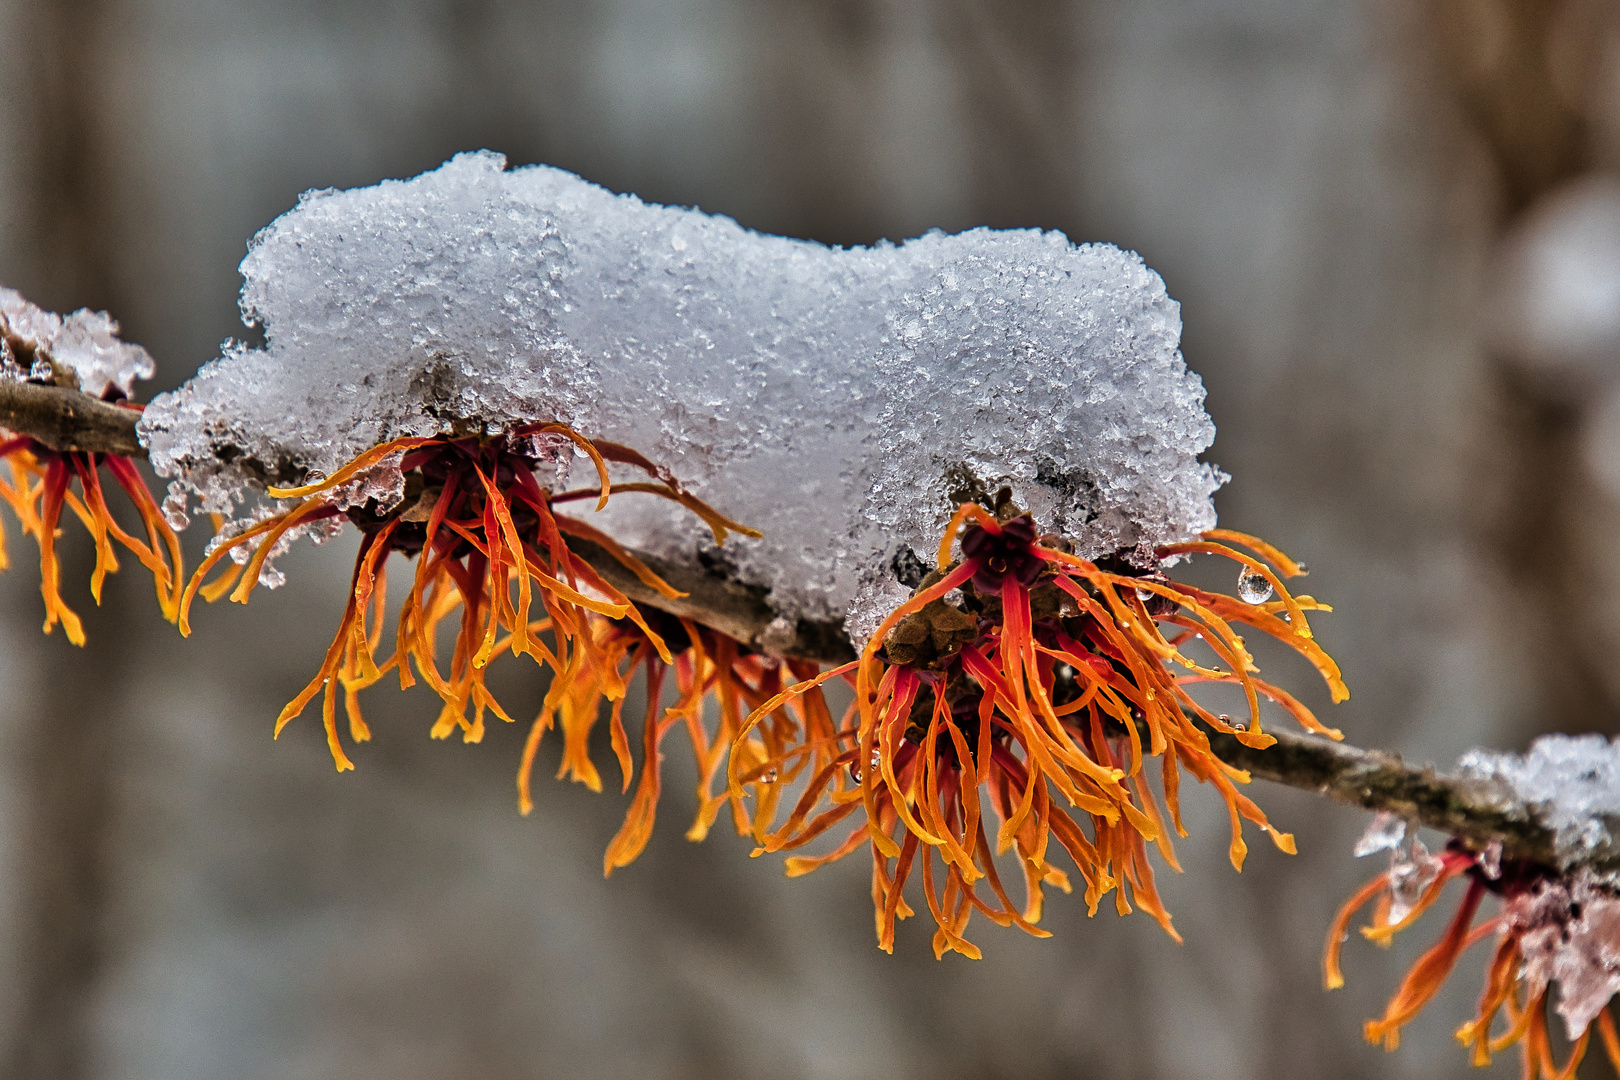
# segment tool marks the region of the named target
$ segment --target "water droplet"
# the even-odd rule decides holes
[[[771,767],[764,772],[759,778],[761,783],[766,784],[775,784],[779,778],[779,772],[777,768]]]
[[[1299,575],[1305,575],[1309,573],[1309,569],[1306,563],[1297,561],[1295,563],[1296,570]]]
[[[1227,714],[1218,714],[1218,720],[1223,723],[1230,725],[1231,717]]]
[[[877,769],[881,767],[882,757],[880,749],[874,748],[872,751],[869,764],[872,769]]]
[[[1240,572],[1238,579],[1238,597],[1246,603],[1256,605],[1264,603],[1272,597],[1275,590],[1266,576],[1245,566]]]
[[[1496,880],[1501,877],[1501,861],[1503,846],[1501,839],[1492,840],[1479,857],[1479,864],[1484,875],[1487,879]]]
[[[853,783],[860,784],[863,779],[863,774],[861,769],[853,762],[848,765],[848,771]]]
[[[1138,599],[1145,603],[1152,599],[1156,594],[1149,590],[1140,588],[1136,588],[1135,593]]]

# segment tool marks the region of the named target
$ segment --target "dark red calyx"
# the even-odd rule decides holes
[[[1035,550],[1036,531],[1033,519],[1027,514],[1003,523],[999,535],[976,523],[970,524],[964,531],[961,542],[963,558],[975,567],[971,585],[979,594],[996,595],[1009,578],[1028,588],[1039,576],[1047,564]]]

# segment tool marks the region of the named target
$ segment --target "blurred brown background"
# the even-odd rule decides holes
[[[1356,692],[1332,717],[1356,741],[1447,764],[1471,744],[1521,746],[1540,731],[1620,730],[1620,118],[1620,9],[1606,0],[782,0],[0,0],[0,279],[50,308],[107,307],[159,360],[161,387],[176,385],[240,328],[233,305],[245,240],[308,189],[419,173],[458,150],[487,146],[659,201],[696,204],[761,229],[849,244],[977,225],[1050,227],[1139,249],[1184,305],[1187,360],[1204,376],[1220,433],[1212,457],[1237,477],[1219,499],[1223,524],[1263,534],[1314,566],[1310,589],[1339,608],[1317,624]],[[338,777],[308,715],[274,744],[269,724],[325,650],[352,548],[299,548],[284,590],[205,615],[189,643],[156,620],[148,585],[126,572],[90,619],[87,650],[41,635],[33,553],[14,533],[0,592],[0,1077],[137,1078],[918,1077],[1423,1077],[1473,1075],[1449,1035],[1473,1005],[1479,956],[1389,1056],[1358,1034],[1437,927],[1422,928],[1388,954],[1352,944],[1347,991],[1321,992],[1317,956],[1332,908],[1374,868],[1347,855],[1365,817],[1286,790],[1255,792],[1302,848],[1291,860],[1258,843],[1241,878],[1225,864],[1223,818],[1200,796],[1185,876],[1162,882],[1187,944],[1177,948],[1145,917],[1087,919],[1077,896],[1048,903],[1049,942],[979,925],[985,961],[932,960],[924,918],[910,923],[893,958],[874,949],[862,858],[793,882],[731,835],[685,843],[691,784],[678,754],[651,850],[608,882],[597,869],[625,802],[548,782],[532,818],[517,816],[512,781],[521,731],[497,731],[482,747],[430,743],[427,695],[372,691],[373,743]],[[510,663],[501,688],[525,710],[540,698],[529,671]],[[1486,1075],[1517,1075],[1512,1054]]]

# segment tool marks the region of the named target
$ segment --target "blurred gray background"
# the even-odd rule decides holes
[[[308,189],[417,174],[460,150],[486,146],[661,202],[695,204],[760,229],[848,244],[979,225],[1050,227],[1139,249],[1184,305],[1187,360],[1205,379],[1220,435],[1211,456],[1236,477],[1218,499],[1224,525],[1263,534],[1314,566],[1310,590],[1339,608],[1316,623],[1356,694],[1329,716],[1356,741],[1447,764],[1474,743],[1521,747],[1541,731],[1620,731],[1620,179],[1620,19],[1611,0],[545,0],[0,0],[0,279],[49,308],[106,307],[159,359],[159,388],[178,384],[232,334],[244,241]],[[932,960],[926,916],[905,925],[894,957],[875,950],[863,857],[792,882],[728,833],[689,845],[690,781],[676,749],[657,834],[641,861],[604,882],[599,861],[625,800],[545,781],[532,817],[516,814],[512,778],[522,731],[498,730],[481,746],[430,743],[431,695],[374,689],[357,773],[334,774],[313,715],[271,742],[270,721],[318,664],[338,614],[352,546],[300,547],[283,590],[204,612],[189,643],[156,620],[148,584],[126,571],[87,620],[89,648],[42,636],[33,550],[11,532],[14,568],[0,584],[0,1077],[203,1078],[851,1077],[1455,1077],[1474,1074],[1449,1036],[1478,995],[1479,955],[1389,1055],[1359,1036],[1439,923],[1420,928],[1387,954],[1353,942],[1346,991],[1320,991],[1318,953],[1333,908],[1375,868],[1348,857],[1365,816],[1280,788],[1254,792],[1301,846],[1292,860],[1259,843],[1241,877],[1226,866],[1224,816],[1194,795],[1186,876],[1160,879],[1187,945],[1176,947],[1145,917],[1086,916],[1077,896],[1048,902],[1048,942],[976,923],[985,961]],[[526,711],[541,692],[523,664],[507,664],[499,688]],[[74,539],[71,599],[85,611],[88,547]],[[1486,1075],[1517,1075],[1512,1053]]]

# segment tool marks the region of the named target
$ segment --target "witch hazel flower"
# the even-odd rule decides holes
[[[1304,613],[1324,606],[1288,592],[1281,579],[1301,574],[1298,564],[1257,538],[1215,529],[1197,541],[1160,547],[1162,561],[1198,552],[1223,555],[1268,584],[1265,595],[1246,602],[1177,583],[1158,572],[1099,564],[1071,554],[1062,538],[1037,535],[1034,521],[1002,491],[991,507],[962,504],[939,542],[937,569],[878,628],[858,660],[792,688],[757,711],[733,748],[733,791],[754,774],[815,755],[819,767],[787,821],[773,830],[767,813],[754,817],[755,854],[799,849],[855,814],[855,829],[826,855],[788,858],[789,875],[803,874],[865,846],[871,848],[879,946],[892,952],[896,920],[912,914],[902,890],[920,862],[924,896],[937,925],[934,952],[981,953],[963,934],[973,914],[1037,935],[1046,884],[1070,891],[1069,876],[1053,859],[1062,850],[1082,876],[1089,913],[1112,891],[1120,915],[1136,903],[1180,941],[1155,887],[1148,845],[1179,871],[1170,832],[1184,836],[1178,793],[1182,771],[1217,788],[1231,818],[1230,861],[1240,871],[1247,853],[1240,822],[1250,820],[1290,855],[1295,843],[1236,787],[1250,778],[1212,754],[1207,732],[1220,731],[1261,749],[1276,740],[1261,729],[1260,698],[1281,704],[1305,729],[1338,739],[1292,696],[1259,678],[1237,626],[1253,628],[1287,643],[1317,666],[1338,701],[1348,695],[1337,668],[1313,641]],[[853,681],[855,702],[834,738],[800,744],[775,755],[748,744],[754,726],[785,701],[840,675]],[[1203,682],[1239,687],[1249,710],[1243,722],[1205,710],[1189,689]],[[995,859],[1011,850],[1024,873],[1025,902],[1019,910],[1000,879]],[[1144,766],[1158,757],[1163,808]]]
[[[1596,871],[1585,861],[1609,836],[1608,828],[1620,806],[1620,750],[1601,736],[1539,738],[1527,754],[1472,750],[1458,764],[1464,777],[1501,784],[1516,801],[1533,807],[1555,836],[1556,854],[1552,864],[1504,856],[1500,840],[1478,850],[1454,838],[1438,856],[1432,856],[1414,839],[1408,852],[1396,847],[1389,870],[1368,882],[1346,902],[1331,927],[1324,957],[1325,982],[1329,989],[1344,985],[1339,954],[1356,911],[1373,902],[1373,917],[1362,935],[1384,945],[1437,904],[1450,881],[1466,882],[1463,894],[1439,940],[1409,971],[1382,1017],[1366,1023],[1367,1040],[1397,1049],[1402,1029],[1431,1001],[1466,950],[1490,939],[1496,940],[1476,1015],[1456,1031],[1475,1065],[1488,1065],[1493,1055],[1518,1045],[1527,1080],[1572,1078],[1595,1038],[1616,1071],[1620,1073],[1620,1038],[1608,1006],[1620,987],[1620,885],[1611,873]],[[1558,1064],[1548,1029],[1550,1011],[1559,1014],[1570,1050],[1564,1064]],[[1480,910],[1494,897],[1497,911],[1480,921]],[[1371,833],[1389,822],[1375,822]]]
[[[590,736],[603,723],[630,807],[603,869],[626,865],[647,843],[661,796],[659,745],[678,730],[691,745],[700,775],[691,838],[700,840],[728,807],[733,826],[800,874],[869,845],[880,943],[889,948],[914,868],[939,929],[935,950],[978,954],[962,933],[973,912],[1038,933],[1042,890],[1080,874],[1091,910],[1110,892],[1171,925],[1154,888],[1149,845],[1172,867],[1183,775],[1214,785],[1229,808],[1232,863],[1243,863],[1245,819],[1291,849],[1208,746],[1212,730],[1264,747],[1260,701],[1273,701],[1310,730],[1338,737],[1284,690],[1259,678],[1241,633],[1275,636],[1319,668],[1337,701],[1349,693],[1307,619],[1327,607],[1284,586],[1304,568],[1260,540],[1217,528],[1210,497],[1225,477],[1198,458],[1214,438],[1200,383],[1179,354],[1180,309],[1137,255],[1037,231],[979,230],[848,250],[750,232],[724,217],[646,204],[544,166],[510,170],[498,155],[477,152],[417,178],[357,190],[312,192],[255,238],[244,264],[243,318],[264,328],[263,349],[237,344],[143,414],[140,430],[178,522],[195,507],[216,516],[221,533],[180,601],[182,630],[195,597],[238,599],[280,582],[273,561],[297,535],[358,527],[362,542],[336,635],[317,674],[281,715],[277,729],[320,696],[327,739],[340,769],[351,764],[336,716],[342,698],[351,744],[368,736],[358,695],[385,678],[429,683],[445,703],[432,734],[478,740],[488,715],[512,720],[484,686],[484,671],[502,653],[528,654],[551,678],[518,770],[522,808],[543,734],[561,729],[562,775],[600,789]],[[768,605],[777,618],[750,641],[693,623],[657,567],[720,577]],[[802,625],[841,626],[861,658],[834,669],[774,655]],[[1240,577],[1235,598],[1172,582],[1166,570],[1205,555],[1232,559]],[[388,648],[382,586],[395,555],[416,565]],[[1212,684],[1242,700],[1240,721],[1199,704]],[[852,687],[855,702],[836,716],[823,689],[835,679]],[[648,689],[644,717],[623,716],[634,679]],[[1002,885],[1001,858],[1026,886],[1021,904]],[[809,847],[846,820],[855,830],[825,851]],[[448,669],[438,647],[454,618]]]
[[[515,429],[501,437],[404,438],[373,448],[325,479],[295,488],[266,490],[289,506],[221,539],[193,575],[180,602],[179,629],[189,635],[191,606],[198,595],[247,603],[267,561],[292,530],[345,518],[363,534],[347,603],[322,667],[277,719],[277,733],[319,695],[329,748],[339,772],[354,767],[342,745],[336,716],[337,692],[342,688],[351,741],[370,739],[357,694],[394,672],[405,689],[421,678],[439,694],[444,705],[431,734],[440,739],[460,731],[465,742],[482,741],[487,713],[513,721],[484,684],[489,663],[501,654],[526,654],[552,675],[551,689],[526,745],[519,775],[520,807],[530,810],[529,778],[539,739],[561,719],[567,744],[563,769],[599,791],[601,782],[583,749],[602,700],[621,706],[630,670],[646,665],[651,683],[661,679],[651,665],[677,665],[683,685],[707,690],[714,676],[705,670],[700,680],[688,668],[704,656],[700,633],[690,624],[673,627],[684,640],[681,664],[638,607],[570,549],[570,538],[603,548],[650,589],[671,600],[683,595],[607,535],[556,508],[588,499],[601,509],[615,492],[608,475],[608,460],[634,464],[656,478],[666,473],[627,448],[588,440],[563,425],[549,424]],[[553,457],[547,437],[582,449],[596,466],[597,486],[554,493],[535,479]],[[398,614],[393,655],[379,661],[385,611],[387,558],[395,553],[417,560],[412,587]],[[619,484],[617,493],[650,493],[687,508],[709,526],[718,544],[731,532],[753,533],[672,485],[656,480]],[[354,504],[353,481],[384,460],[404,479],[398,498]],[[460,613],[449,671],[439,666],[438,637],[443,621]],[[226,555],[243,548],[252,555],[211,582],[206,578]],[[615,711],[615,746],[628,784],[630,772],[621,721]],[[701,695],[676,712],[688,712],[701,704]]]
[[[1339,952],[1356,911],[1376,901],[1372,922],[1361,931],[1368,940],[1384,945],[1436,905],[1450,880],[1467,882],[1463,894],[1437,942],[1411,967],[1382,1016],[1365,1025],[1367,1041],[1398,1049],[1401,1031],[1434,997],[1468,948],[1495,938],[1477,1013],[1455,1033],[1477,1067],[1489,1064],[1493,1056],[1518,1045],[1526,1080],[1566,1080],[1573,1077],[1595,1034],[1614,1068],[1620,1072],[1620,1041],[1607,1006],[1620,987],[1620,888],[1582,868],[1567,872],[1517,860],[1499,862],[1454,840],[1438,860],[1439,868],[1413,903],[1396,899],[1401,885],[1396,869],[1378,876],[1355,893],[1333,922],[1323,962],[1327,989],[1343,986]],[[1548,1032],[1548,1011],[1560,1013],[1570,1049],[1564,1064],[1557,1064]],[[1476,922],[1484,901],[1493,896],[1500,902],[1497,914]],[[1555,1010],[1553,984],[1560,986]]]
[[[115,543],[131,553],[153,576],[160,609],[170,622],[177,618],[182,572],[179,543],[128,455],[58,448],[35,436],[0,429],[0,457],[9,467],[9,480],[0,477],[0,500],[10,507],[25,533],[34,537],[39,546],[41,588],[45,609],[44,631],[50,634],[59,623],[72,644],[84,645],[82,621],[64,599],[56,543],[64,510],[79,520],[95,542],[96,560],[90,583],[91,596],[99,605],[105,577],[119,568]],[[144,348],[118,340],[118,325],[104,312],[81,310],[64,317],[33,305],[14,290],[0,287],[0,381],[78,391],[94,399],[138,412],[141,407],[129,401],[136,379],[150,379],[155,368]],[[126,531],[110,508],[104,475],[131,501],[145,535],[143,539]],[[3,524],[0,520],[0,571],[8,567]]]

